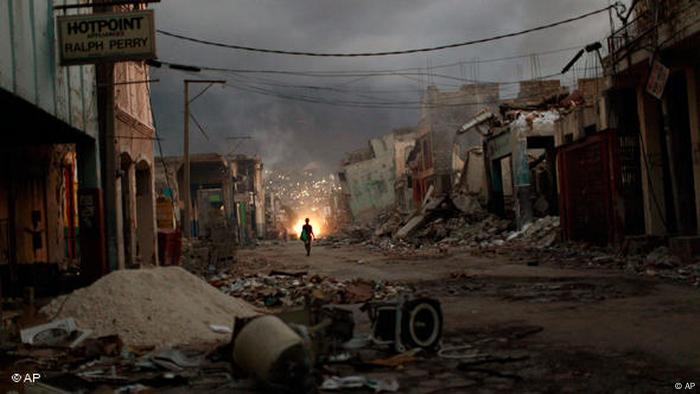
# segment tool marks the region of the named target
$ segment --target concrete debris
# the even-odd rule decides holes
[[[237,257],[236,253],[237,249],[235,233],[231,232],[231,229],[217,224],[212,224],[210,235],[207,239],[183,239],[183,246],[184,252],[181,261],[182,267],[194,274],[200,276],[204,276],[230,267],[237,261]]]
[[[426,219],[426,216],[422,214],[418,214],[410,219],[405,225],[398,230],[395,236],[396,239],[400,239],[404,238],[410,234],[425,223]]]
[[[483,216],[484,211],[477,197],[469,194],[461,193],[456,193],[451,196],[451,200],[454,205],[462,214],[469,215],[482,214]]]
[[[325,246],[359,243],[372,250],[376,250],[392,256],[437,256],[449,253],[451,249],[471,251],[472,254],[484,256],[503,255],[528,266],[553,265],[590,268],[599,267],[617,267],[640,275],[656,276],[700,287],[700,259],[685,263],[683,259],[673,254],[662,239],[637,240],[632,239],[619,249],[580,243],[562,242],[560,238],[560,219],[555,216],[541,217],[516,232],[514,221],[489,214],[483,208],[479,209],[477,200],[467,195],[454,195],[440,203],[439,207],[423,216],[419,213],[404,219],[404,226],[389,237],[386,227],[382,232],[383,236],[367,237],[371,233],[356,228],[355,238],[344,238],[344,233],[326,241]],[[397,223],[395,218],[385,215],[378,219],[377,229],[383,226],[382,219]]]
[[[655,249],[645,257],[645,262],[647,266],[651,266],[660,269],[672,269],[681,265],[681,261],[679,257],[670,254],[669,250],[666,246],[662,246]]]
[[[40,311],[44,314],[61,318],[74,318],[78,327],[93,330],[96,337],[119,334],[127,345],[153,345],[205,343],[226,341],[229,336],[212,331],[210,324],[232,326],[235,317],[253,316],[257,314],[252,306],[241,300],[221,293],[199,278],[178,267],[161,267],[149,269],[114,271],[86,288],[79,289],[66,296],[58,297]]]
[[[384,221],[382,217],[379,219],[381,223],[377,228],[374,233],[375,236],[379,237],[387,235],[389,236],[395,233],[402,226],[403,218],[401,214],[397,212],[392,212]]]
[[[436,215],[431,219],[418,215],[413,217],[393,238],[383,237],[376,237],[364,242],[371,248],[378,249],[390,254],[416,254],[419,250],[424,251],[435,249],[435,253],[443,253],[453,247],[472,249],[479,249],[503,246],[507,244],[527,244],[542,248],[549,247],[559,239],[559,222],[557,217],[548,217],[542,218],[521,231],[515,232],[509,231],[514,225],[511,221],[478,211],[471,215],[461,214],[450,216]]]
[[[317,275],[306,275],[298,276],[253,274],[241,276],[230,274],[221,274],[210,278],[209,283],[226,294],[237,297],[262,307],[277,307],[304,306],[314,304],[351,304],[394,297],[408,289],[403,286],[389,282],[362,280],[343,280]]]

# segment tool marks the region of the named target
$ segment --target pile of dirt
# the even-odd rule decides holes
[[[118,334],[127,345],[161,346],[185,344],[197,344],[227,341],[231,336],[213,332],[209,325],[224,325],[232,328],[234,318],[256,315],[254,307],[244,301],[224,294],[201,279],[179,267],[160,267],[151,269],[121,270],[113,272],[87,287],[56,299],[40,311],[47,316],[59,318],[74,317],[80,328],[93,330],[93,336]]]

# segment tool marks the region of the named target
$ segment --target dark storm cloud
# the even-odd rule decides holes
[[[603,7],[609,4],[608,0],[240,0],[167,0],[155,6],[158,28],[200,38],[252,46],[304,51],[377,51],[429,46],[489,36],[531,27]],[[193,104],[192,111],[205,126],[211,140],[207,142],[192,124],[193,148],[197,151],[218,151],[224,153],[231,148],[224,138],[235,135],[252,135],[254,140],[242,144],[239,149],[246,153],[260,153],[268,164],[290,163],[299,166],[315,159],[333,168],[344,152],[365,146],[368,138],[381,135],[396,127],[415,124],[419,115],[417,110],[348,108],[291,101],[228,88],[213,87]],[[416,68],[478,58],[483,59],[544,51],[584,44],[601,39],[611,31],[606,13],[583,21],[541,32],[481,45],[423,54],[369,58],[308,58],[235,51],[190,43],[158,35],[158,52],[161,59],[176,62],[234,68],[311,70],[364,70],[394,68]],[[213,73],[190,75],[165,69],[154,71],[153,76],[162,80],[154,86],[154,112],[167,154],[176,154],[181,151],[182,127],[182,79],[214,77],[228,79],[226,75]],[[428,79],[418,77],[418,81],[398,77],[366,78],[340,86],[344,89],[356,89],[362,94],[402,100],[418,101]],[[531,77],[530,60],[525,58],[515,61],[480,64],[477,77],[481,80],[511,80]],[[541,75],[557,72],[576,51],[540,57]],[[290,77],[273,77],[282,83],[334,86],[351,80]],[[463,69],[453,68],[438,71],[449,75],[470,77],[477,70],[472,65]],[[513,94],[517,91],[512,86],[503,88],[504,94]],[[434,81],[457,86],[459,82],[434,79]]]

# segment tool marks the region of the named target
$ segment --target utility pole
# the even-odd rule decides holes
[[[189,129],[190,115],[189,104],[198,98],[214,84],[223,84],[227,81],[221,80],[184,80],[184,150],[183,154],[184,162],[184,188],[183,192],[184,212],[182,220],[182,228],[183,236],[187,238],[191,238],[192,231],[191,218],[191,189],[190,174]],[[200,93],[190,100],[189,97],[189,83],[204,83],[209,85],[200,92]]]

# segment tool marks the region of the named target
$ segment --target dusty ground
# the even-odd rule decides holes
[[[553,266],[532,266],[499,258],[478,258],[465,252],[404,258],[391,257],[366,250],[362,246],[316,247],[308,259],[298,241],[285,244],[265,244],[255,249],[242,251],[240,256],[247,270],[265,272],[272,269],[301,270],[348,279],[357,277],[378,280],[402,281],[441,300],[445,317],[444,346],[467,345],[467,351],[488,355],[490,360],[475,362],[428,357],[399,371],[390,370],[370,371],[369,374],[398,376],[403,391],[408,392],[633,392],[672,392],[676,383],[700,383],[700,293],[698,289],[625,274],[621,272],[590,269],[566,269]],[[334,371],[339,374],[353,373],[342,369]]]

